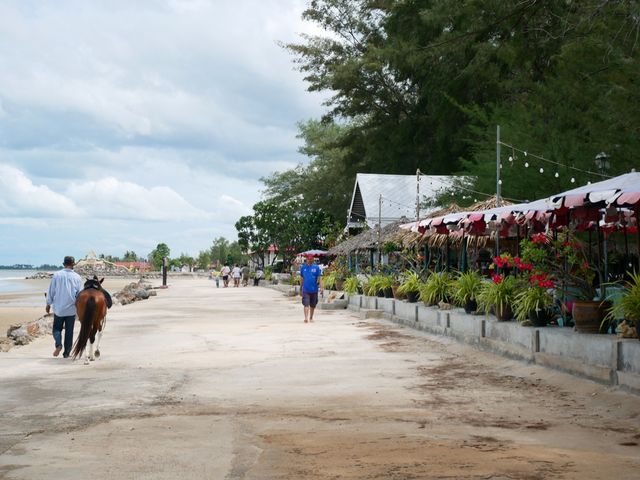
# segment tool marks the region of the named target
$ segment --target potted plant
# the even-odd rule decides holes
[[[477,298],[480,292],[482,284],[482,278],[478,272],[474,270],[463,273],[460,273],[457,278],[453,280],[451,287],[452,292],[451,294],[452,298],[456,304],[463,307],[466,313],[471,313],[477,309]]]
[[[514,313],[517,319],[522,322],[528,321],[535,326],[546,326],[551,318],[551,309],[554,300],[551,292],[554,286],[552,281],[548,279],[546,274],[535,274],[530,276],[528,288],[516,294],[513,305]]]
[[[327,270],[334,275],[335,281],[335,290],[343,290],[343,285],[345,280],[349,275],[349,273],[344,258],[338,257],[335,261],[331,263]]]
[[[383,296],[387,298],[393,298],[393,287],[396,280],[390,275],[383,275],[380,280],[379,288],[383,292]]]
[[[371,297],[375,297],[378,293],[379,275],[373,275],[367,278],[362,284],[362,292],[366,295]]]
[[[626,321],[627,325],[635,326],[637,331],[640,320],[640,274],[635,272],[628,273],[629,279],[623,283],[624,289],[620,298],[609,307],[607,314],[601,325],[601,329],[605,327],[605,323],[622,318]]]
[[[405,295],[408,301],[412,303],[416,302],[418,299],[420,288],[422,286],[422,282],[419,276],[416,272],[408,272],[404,277],[404,279],[400,285],[397,290],[400,294]]]
[[[352,295],[357,293],[359,288],[360,288],[360,283],[357,277],[355,276],[350,276],[344,280],[344,283],[343,288],[346,293]]]
[[[442,301],[447,302],[449,301],[452,278],[451,274],[447,272],[441,272],[437,273],[432,273],[420,289],[420,299],[428,306],[435,305]]]
[[[323,275],[323,285],[324,289],[329,290],[334,289],[336,286],[336,275],[337,275],[335,271],[331,271],[326,274]]]
[[[496,317],[499,321],[505,321],[510,320],[513,316],[512,305],[518,290],[518,281],[515,277],[511,276],[493,275],[492,281],[487,282],[483,282],[482,287],[477,299],[479,308],[487,314],[493,310]]]
[[[609,303],[600,299],[595,284],[596,276],[600,277],[600,271],[589,262],[583,246],[571,231],[561,233],[555,241],[544,234],[536,234],[530,240],[526,239],[521,242],[522,258],[534,264],[537,271],[547,274],[550,279],[564,298],[572,302],[572,315],[577,331],[584,333],[599,333]]]

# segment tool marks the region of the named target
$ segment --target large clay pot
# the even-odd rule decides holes
[[[610,306],[610,302],[576,300],[573,302],[572,315],[576,329],[579,333],[605,333],[609,324],[601,326],[602,322],[606,315],[606,311]]]
[[[394,298],[393,289],[390,287],[384,289],[384,297],[387,298]]]

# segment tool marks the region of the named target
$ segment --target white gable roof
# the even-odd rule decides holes
[[[351,205],[349,210],[348,225],[353,226],[365,222],[371,227],[377,225],[379,214],[379,199],[382,194],[382,203],[380,211],[382,227],[403,217],[415,219],[416,213],[417,183],[417,175],[358,174],[356,178]],[[433,199],[452,185],[454,176],[444,176],[420,175],[419,195],[421,205],[427,199]],[[421,216],[429,211],[421,209]]]

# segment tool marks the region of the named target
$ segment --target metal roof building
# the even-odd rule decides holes
[[[376,227],[380,218],[382,227],[403,217],[416,219],[416,203],[417,197],[422,205],[426,200],[433,199],[452,185],[454,177],[450,176],[368,174],[358,173],[356,179],[350,207],[348,213],[347,228],[356,228],[365,226]],[[421,209],[421,216],[435,209]]]

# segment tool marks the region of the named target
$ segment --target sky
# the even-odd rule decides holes
[[[309,160],[298,152],[297,123],[323,115],[322,98],[308,91],[291,55],[278,44],[300,40],[300,33],[319,33],[301,19],[306,0],[105,0],[11,1],[0,2],[0,265],[60,263],[66,254],[82,258],[90,251],[121,257],[129,249],[144,257],[159,243],[167,243],[173,257],[185,253],[195,256],[210,247],[216,236],[236,240],[235,221],[261,199],[262,177]]]

